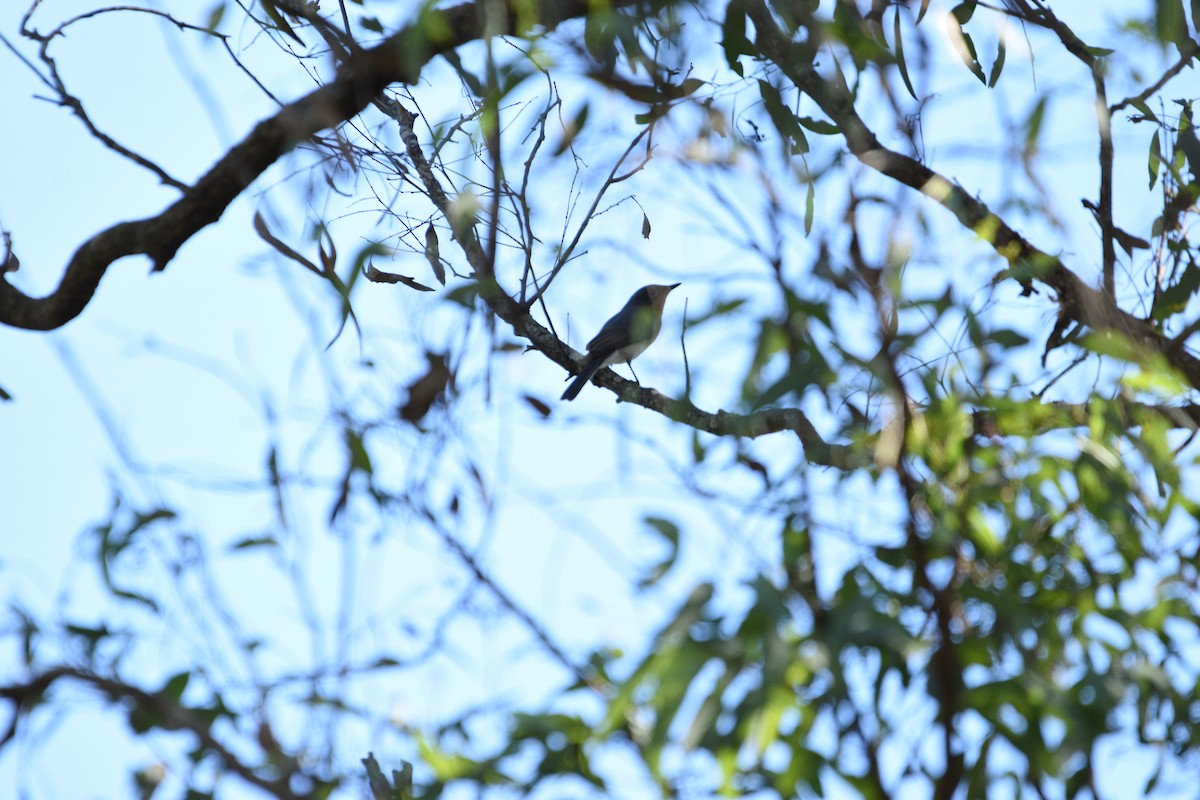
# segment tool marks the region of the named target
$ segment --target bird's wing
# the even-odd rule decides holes
[[[640,329],[646,327],[637,311],[650,308],[651,302],[648,294],[644,288],[634,294],[620,311],[606,322],[597,335],[587,344],[588,353],[602,353],[606,355],[627,346],[636,338],[645,338],[636,336]]]
[[[586,346],[589,353],[607,355],[623,347],[627,346],[630,342],[630,335],[629,326],[625,320],[623,311],[606,323],[600,331]]]

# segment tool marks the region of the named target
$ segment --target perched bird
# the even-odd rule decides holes
[[[660,331],[664,304],[669,293],[681,284],[677,283],[671,285],[648,285],[636,291],[622,309],[604,324],[600,331],[587,345],[587,356],[578,375],[562,395],[563,400],[573,400],[599,369],[617,363],[630,363],[654,341]]]

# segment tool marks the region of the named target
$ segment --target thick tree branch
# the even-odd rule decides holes
[[[484,35],[485,15],[477,3],[466,3],[433,13],[442,16],[440,25],[424,27],[446,32],[439,38],[430,38],[419,20],[372,48],[363,50],[339,67],[333,80],[259,123],[248,136],[225,155],[177,201],[155,217],[117,224],[84,243],[74,254],[57,289],[41,299],[28,296],[0,276],[0,323],[33,330],[50,330],[66,324],[86,307],[108,267],[119,259],[134,255],[148,255],[155,270],[162,270],[184,243],[205,227],[218,220],[225,210],[254,180],[295,145],[318,132],[350,120],[392,83],[414,83],[425,63],[439,55]],[[515,33],[516,20],[550,29],[565,20],[585,14],[590,7],[586,0],[539,0],[533,16],[527,3],[513,1],[519,8],[506,16],[507,33]],[[633,0],[621,0],[614,5],[627,5]]]
[[[1015,273],[1021,269],[1057,289],[1061,302],[1071,302],[1092,320],[1111,314],[1103,324],[1092,324],[1102,329],[1119,329],[1134,337],[1163,341],[1148,323],[1125,313],[1081,281],[1055,258],[1034,248],[975,198],[919,162],[882,147],[857,114],[848,93],[827,83],[796,59],[795,46],[775,26],[760,0],[756,8],[767,16],[755,20],[764,49],[841,126],[854,153],[868,165],[930,195],[954,212],[963,224],[988,237],[993,246],[1013,264]],[[620,401],[631,402],[712,435],[754,437],[787,431],[799,438],[809,462],[845,470],[861,467],[864,455],[847,446],[827,442],[804,413],[794,408],[767,409],[749,414],[713,413],[624,379],[609,369],[599,371],[595,383],[614,392]],[[581,357],[529,314],[530,303],[518,303],[498,285],[490,270],[488,257],[472,229],[459,226],[455,234],[480,283],[481,295],[492,311],[537,350],[572,373]],[[385,98],[379,105],[398,121],[407,153],[432,202],[447,219],[452,217],[451,200],[445,193],[421,147],[414,128],[415,116],[401,105]],[[980,432],[1005,433],[997,428],[994,415],[979,417]],[[1200,383],[1200,363],[1176,348],[1185,363],[1192,362],[1195,380]],[[1191,427],[1190,414],[1171,416],[1180,427]],[[1076,418],[1067,416],[1064,425]]]
[[[975,232],[1010,264],[1010,275],[1021,282],[1027,294],[1032,292],[1032,281],[1038,281],[1052,289],[1065,316],[1095,330],[1116,332],[1135,344],[1161,354],[1194,387],[1200,388],[1200,360],[1155,329],[1151,321],[1134,316],[1117,306],[1113,298],[1084,282],[1057,257],[1040,250],[1021,236],[983,203],[957,184],[917,160],[884,147],[858,114],[847,86],[820,76],[813,63],[814,45],[810,42],[796,42],[779,27],[765,0],[747,0],[747,14],[755,26],[758,48],[803,92],[813,99],[840,129],[852,154],[867,166],[892,179],[924,193],[954,214],[963,226]],[[809,31],[819,31],[818,25],[809,17]]]
[[[620,401],[634,403],[696,429],[717,436],[755,437],[791,431],[803,445],[808,463],[848,470],[864,467],[870,451],[827,442],[805,414],[796,408],[771,408],[747,414],[704,411],[686,399],[678,400],[623,378],[611,370],[603,368],[594,379],[597,384],[614,392]],[[489,270],[488,257],[472,229],[459,227],[455,235],[481,286],[481,296],[496,315],[509,324],[516,335],[528,340],[533,348],[572,373],[583,358],[528,313],[532,302],[519,303],[502,290]],[[414,128],[416,117],[399,103],[386,98],[378,102],[383,109],[397,120],[407,153],[430,199],[448,220],[452,215],[451,200],[445,193],[421,147]],[[1087,408],[1054,405],[1053,419],[1047,418],[1047,425],[1054,428],[1087,425]],[[1167,417],[1175,427],[1193,429],[1200,415],[1189,407],[1151,409]],[[1003,430],[1003,422],[992,412],[975,412],[976,432],[982,435],[1006,435],[1013,432]],[[972,212],[1003,225],[985,207],[956,187],[952,188],[978,207]],[[916,162],[910,162],[936,180],[950,184]],[[1099,293],[1081,284],[1082,289],[1098,297]],[[1012,241],[1020,240],[1016,233],[1008,231]]]

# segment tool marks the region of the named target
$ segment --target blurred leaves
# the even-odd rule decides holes
[[[642,522],[646,527],[657,534],[668,546],[668,551],[666,556],[656,564],[651,566],[637,583],[638,589],[646,589],[658,583],[675,564],[679,554],[680,530],[677,524],[670,520],[658,517],[645,517]]]
[[[380,271],[373,266],[366,266],[365,275],[369,281],[380,283],[388,283],[392,284],[399,283],[407,286],[418,291],[427,292],[435,291],[434,289],[418,282],[414,278],[398,274]]]
[[[959,3],[947,24],[947,33],[952,45],[962,61],[979,80],[986,85],[989,81],[979,61],[973,38],[963,30],[963,16],[969,18],[976,4],[971,3]],[[964,7],[969,10],[963,12]]]
[[[172,510],[164,508],[153,508],[143,511],[130,508],[122,495],[115,494],[110,512],[109,519],[93,527],[91,534],[97,541],[97,562],[105,586],[116,597],[137,602],[155,613],[159,610],[158,603],[146,594],[128,588],[121,578],[123,557],[141,545],[141,541],[157,523],[174,520],[177,514]]]
[[[373,753],[369,753],[362,761],[368,777],[368,785],[371,792],[372,800],[414,800],[413,787],[413,765],[409,762],[401,761],[401,770],[393,770],[391,780],[384,776],[381,768]]]
[[[788,154],[801,154],[809,151],[808,143],[798,118],[784,103],[779,89],[767,81],[758,80],[759,90],[765,107],[775,128],[784,136]]]
[[[339,338],[347,320],[353,321],[357,330],[358,322],[353,310],[350,297],[358,278],[363,273],[362,265],[365,260],[379,251],[376,245],[370,244],[360,251],[355,263],[349,270],[347,279],[343,280],[336,272],[337,250],[331,234],[327,227],[322,226],[317,229],[318,257],[321,263],[320,267],[285,243],[272,233],[261,213],[256,211],[253,222],[254,228],[260,237],[286,258],[299,264],[312,273],[328,281],[340,300],[340,318],[338,328],[327,346],[331,346]]]
[[[428,368],[426,372],[411,383],[407,388],[407,399],[399,409],[400,418],[416,426],[428,413],[435,402],[443,398],[448,387],[452,385],[453,374],[448,366],[446,354],[427,352],[425,354]]]
[[[438,282],[444,286],[446,282],[446,276],[445,269],[440,256],[438,236],[432,222],[426,227],[425,240],[425,256],[431,267]]]

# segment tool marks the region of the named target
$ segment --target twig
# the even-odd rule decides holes
[[[526,304],[531,304],[543,296],[555,278],[570,259],[582,236],[606,192],[616,182],[614,178],[624,162],[643,139],[652,132],[658,117],[636,135],[613,165],[606,179],[596,194],[592,203],[576,231],[570,243],[563,249],[550,273],[535,294]],[[641,169],[649,159],[649,154],[633,171]]]
[[[164,269],[182,245],[221,216],[230,204],[259,176],[300,141],[352,118],[392,83],[416,83],[422,64],[442,53],[480,37],[482,31],[476,4],[468,2],[439,10],[447,35],[431,43],[417,58],[404,44],[413,36],[409,28],[402,29],[343,64],[332,81],[280,109],[275,115],[261,122],[176,201],[159,214],[139,221],[118,223],[81,244],[68,263],[59,286],[47,297],[30,297],[0,277],[0,323],[33,330],[48,330],[61,326],[80,314],[90,300],[111,263],[130,255],[148,255],[155,269]],[[588,12],[587,0],[564,0],[543,6],[542,25],[549,31],[561,22]],[[614,0],[614,7],[629,5],[635,0]],[[21,24],[27,25],[29,15],[39,5],[35,2]]]
[[[755,25],[759,48],[840,127],[851,153],[868,167],[931,198],[952,213],[965,228],[985,236],[987,243],[1010,264],[1010,274],[1022,284],[1025,294],[1032,293],[1034,280],[1051,288],[1064,315],[1094,329],[1114,332],[1163,355],[1194,387],[1200,387],[1200,359],[1178,347],[1147,320],[1129,313],[1117,305],[1114,298],[1083,281],[1060,260],[1031,244],[987,206],[948,178],[910,157],[884,147],[855,110],[853,98],[845,88],[823,78],[812,66],[811,43],[797,43],[780,29],[764,0],[747,0],[747,13]],[[1076,38],[1071,46],[1084,47]],[[809,30],[820,29],[814,23]]]
[[[151,693],[122,681],[72,667],[58,666],[43,671],[27,682],[0,686],[0,697],[13,703],[15,708],[10,726],[0,741],[0,746],[13,737],[19,719],[37,705],[54,683],[64,680],[72,680],[93,686],[114,702],[128,701],[158,720],[158,727],[164,730],[186,730],[198,738],[202,749],[212,752],[231,771],[248,783],[264,791],[267,795],[285,800],[300,800],[305,796],[294,793],[290,784],[291,774],[284,774],[274,778],[264,778],[244,763],[213,734],[211,720],[208,715],[170,701],[161,693]]]
[[[1180,47],[1181,54],[1178,60],[1170,67],[1152,84],[1138,94],[1126,98],[1109,107],[1110,114],[1114,114],[1126,107],[1145,103],[1152,96],[1159,91],[1172,79],[1193,62],[1200,53],[1200,44],[1190,37]]]

